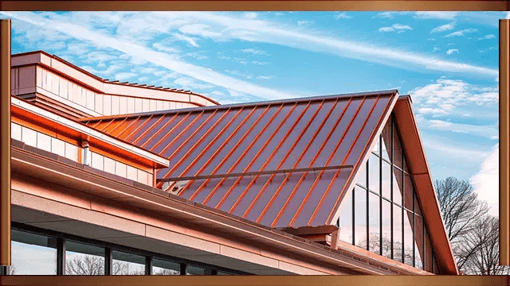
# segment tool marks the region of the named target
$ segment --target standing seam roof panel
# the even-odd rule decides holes
[[[157,171],[157,178],[191,177],[240,173],[242,175],[217,178],[198,178],[180,183],[183,187],[177,195],[271,227],[292,227],[324,225],[328,223],[340,202],[341,194],[353,176],[361,157],[365,154],[382,119],[389,111],[388,106],[399,96],[395,90],[377,93],[330,96],[249,104],[207,107],[164,112],[154,112],[128,116],[104,117],[99,120],[88,119],[87,124],[128,141],[170,159],[171,166]],[[297,168],[316,168],[331,166],[341,169],[296,171]],[[242,173],[268,171],[277,173],[246,175]]]

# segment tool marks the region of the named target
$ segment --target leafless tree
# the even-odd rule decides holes
[[[489,209],[486,202],[483,202],[477,199],[477,193],[474,193],[472,185],[466,181],[459,180],[453,177],[449,177],[443,180],[435,180],[435,186],[446,230],[451,243],[454,245],[459,242],[462,243],[464,235],[473,231],[476,226],[476,219],[486,215]]]
[[[80,255],[66,261],[66,275],[104,275],[104,267],[105,261],[103,257],[94,256],[88,255]],[[145,275],[145,270],[141,270],[133,269],[130,263],[121,261],[114,261],[112,265],[112,275]]]
[[[443,180],[436,180],[435,185],[441,210],[445,225],[459,269],[465,274],[494,275],[510,274],[510,270],[508,267],[499,265],[499,220],[488,214],[488,207],[486,203],[477,199],[477,194],[473,192],[473,187],[466,181],[460,181],[455,178],[450,177]]]

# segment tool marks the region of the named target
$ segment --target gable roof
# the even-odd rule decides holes
[[[368,152],[370,145],[388,117],[398,97],[397,90],[377,92],[316,97],[289,100],[218,106],[96,118],[84,120],[86,124],[113,136],[156,153],[170,160],[170,167],[157,172],[158,186],[162,185],[163,181],[185,179],[180,185],[179,196],[271,227],[295,227],[331,224],[345,188],[349,187],[364,155]]]

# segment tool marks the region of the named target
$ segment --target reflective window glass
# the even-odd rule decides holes
[[[363,248],[367,248],[367,191],[363,189],[359,188],[355,188],[354,198],[355,216],[355,245]]]
[[[51,152],[51,137],[45,134],[38,132],[37,139],[37,148],[50,152]]]
[[[112,263],[113,264],[112,271],[112,275],[145,275],[145,257],[129,253],[122,252],[113,250],[112,255],[113,260]]]
[[[415,248],[415,267],[422,269],[423,269],[423,258],[424,254],[423,249],[424,242],[423,237],[424,233],[423,232],[423,221],[421,217],[415,216],[414,217],[414,226]]]
[[[375,156],[376,155],[371,154],[369,161],[369,184],[370,190],[371,190],[379,194],[380,192],[380,161],[379,157]]]
[[[367,173],[366,162],[360,169],[357,181],[357,184],[366,188],[367,188]]]
[[[393,198],[393,202],[402,205],[402,201],[403,179],[403,172],[397,168],[393,168],[393,194],[392,192]]]
[[[425,230],[425,253],[424,258],[425,270],[431,272],[432,272],[432,249],[430,240],[427,232]]]
[[[405,174],[404,189],[404,207],[410,210],[413,210],[413,194],[414,190],[410,176],[406,175]]]
[[[372,152],[375,154],[380,155],[380,137],[378,137],[376,141],[375,146],[373,148]]]
[[[204,275],[204,269],[202,268],[189,265],[187,265],[186,272],[187,275]]]
[[[402,251],[403,247],[402,242],[402,208],[396,205],[393,205],[393,259],[397,261],[402,262]]]
[[[404,263],[405,263],[412,266],[413,264],[413,245],[414,243],[412,227],[413,219],[413,215],[410,211],[405,211],[404,214]]]
[[[382,202],[382,255],[386,257],[391,258],[391,204],[390,202],[383,199]]]
[[[380,253],[380,237],[381,239],[380,232],[380,197],[372,193],[369,193],[369,250],[375,253]]]
[[[57,267],[57,258],[56,239],[53,238],[12,229],[11,232],[11,274],[16,275],[56,275]]]
[[[26,144],[31,146],[36,147],[37,143],[37,132],[29,128],[23,127],[22,128],[22,141]]]
[[[11,138],[20,141],[22,141],[21,136],[22,138],[22,129],[21,125],[16,124],[11,122]]]
[[[338,218],[339,235],[339,239],[346,242],[351,243],[353,242],[352,237],[352,191],[349,191],[342,200],[339,219]]]
[[[154,258],[153,261],[152,275],[180,275],[180,264],[175,262],[172,262],[158,259]]]
[[[105,257],[105,249],[98,247],[86,244],[84,244],[68,240],[66,243],[66,260],[65,275],[104,275]]]
[[[393,151],[393,163],[397,166],[401,168],[403,167],[402,157],[403,152],[397,130],[395,127],[393,134],[393,139],[394,137],[393,144],[394,146]]]
[[[387,122],[387,123],[382,132],[382,151],[381,153],[383,158],[389,161],[391,160],[392,151],[391,144],[391,124],[392,118],[390,117]]]
[[[382,181],[381,189],[382,193],[382,196],[390,200],[391,198],[391,165],[384,161],[382,161],[381,177]]]

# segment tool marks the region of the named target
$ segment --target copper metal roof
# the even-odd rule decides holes
[[[186,180],[177,182],[180,189],[178,196],[272,227],[298,227],[330,224],[337,209],[344,189],[348,187],[363,157],[398,97],[397,90],[379,92],[328,96],[257,103],[216,106],[87,119],[84,123],[104,132],[156,153],[170,160],[170,167],[157,171],[157,179]],[[170,189],[174,186],[176,182],[171,182]]]

